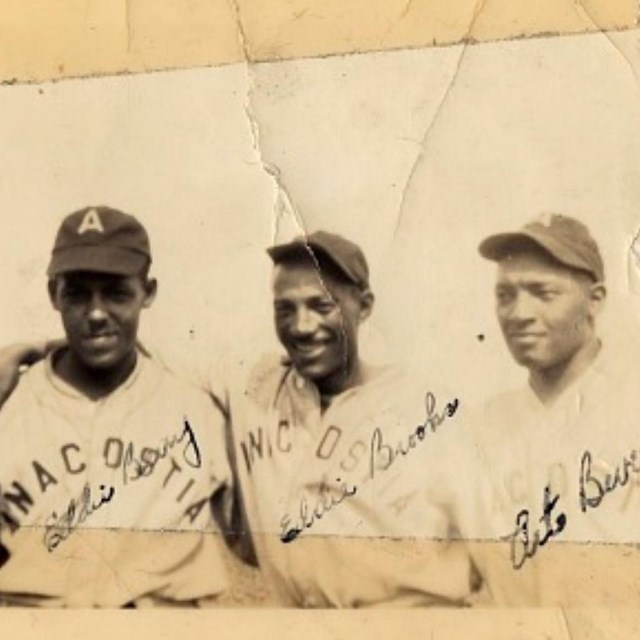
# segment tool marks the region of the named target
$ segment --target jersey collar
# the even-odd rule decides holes
[[[110,398],[115,397],[128,390],[135,384],[139,377],[144,366],[144,361],[147,357],[145,353],[142,349],[138,348],[138,356],[134,368],[126,379],[115,389],[109,394],[96,400],[92,400],[83,394],[77,389],[61,378],[55,371],[53,366],[56,358],[67,346],[62,346],[49,353],[45,360],[45,376],[48,381],[57,391],[65,396],[76,399],[81,399],[88,402],[97,403],[103,402]]]

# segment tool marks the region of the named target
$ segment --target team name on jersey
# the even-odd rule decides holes
[[[123,486],[133,482],[140,482],[152,475],[162,474],[161,488],[172,493],[176,503],[187,505],[183,515],[193,522],[207,503],[208,497],[191,504],[188,498],[197,482],[190,471],[202,467],[201,453],[193,429],[186,419],[183,431],[178,434],[165,438],[155,447],[145,446],[137,451],[134,444],[114,437],[106,438],[102,447],[102,457],[105,470],[121,470],[121,479]],[[57,462],[53,460],[47,465],[35,459],[30,462],[31,473],[25,471],[21,476],[21,481],[15,480],[0,486],[0,534],[4,527],[14,534],[20,526],[21,518],[27,517],[35,505],[38,497],[44,495],[52,487],[60,484],[60,473],[51,469],[62,469],[64,474],[78,476],[86,471],[86,459],[79,444],[71,442],[61,445]],[[24,480],[29,474],[32,478],[30,482]]]
[[[271,430],[262,426],[256,428],[248,431],[247,435],[239,442],[239,447],[247,472],[251,472],[257,460],[261,460],[267,457],[273,457],[274,451],[274,447],[272,443]],[[285,454],[291,452],[293,443],[291,438],[290,431],[292,426],[288,419],[280,419],[275,430],[275,446],[278,453]]]
[[[266,428],[261,426],[249,431],[245,437],[240,440],[238,448],[247,473],[251,474],[258,462],[278,456],[285,456],[295,450],[295,443],[292,431],[299,427],[292,425],[288,419],[280,419],[275,429]],[[342,438],[344,433],[343,429],[335,425],[328,425],[320,438],[314,452],[316,459],[326,461],[333,457]],[[368,453],[369,447],[363,439],[355,439],[347,449],[345,457],[340,461],[339,468],[346,472],[352,471]]]

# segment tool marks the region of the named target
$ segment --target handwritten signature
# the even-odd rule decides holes
[[[296,526],[291,526],[291,518],[288,514],[282,518],[281,523],[282,532],[280,538],[283,543],[288,543],[294,540],[303,532],[305,528],[311,528],[316,521],[320,519],[329,511],[348,497],[355,495],[358,487],[354,486],[349,487],[348,484],[343,482],[340,486],[336,495],[333,487],[323,482],[318,491],[320,498],[313,508],[309,507],[306,496],[301,499],[299,507],[299,520]],[[336,478],[337,482],[341,482],[340,478]]]
[[[640,452],[635,448],[623,456],[619,464],[612,471],[599,475],[593,467],[593,454],[586,449],[581,456],[578,488],[580,509],[584,513],[600,506],[605,496],[629,484],[633,476],[640,476]],[[538,548],[544,545],[552,537],[556,536],[565,528],[567,519],[565,514],[561,513],[556,517],[555,528],[551,525],[551,514],[559,499],[559,495],[550,498],[550,489],[547,485],[543,505],[543,515],[539,520],[546,528],[541,538],[539,530],[535,530],[532,539],[529,534],[529,511],[523,508],[516,517],[516,531],[508,536],[511,540],[511,557],[514,568],[518,569],[523,566],[526,560],[534,556]]]
[[[137,458],[133,442],[129,442],[125,450],[122,466],[125,485],[129,481],[134,481],[151,475],[159,461],[165,458],[177,445],[182,443],[186,440],[183,450],[183,458],[188,465],[194,468],[199,468],[202,463],[200,449],[194,431],[187,419],[184,419],[184,429],[178,434],[165,438],[158,447],[144,447]]]
[[[54,511],[49,518],[51,522],[45,526],[44,543],[48,551],[52,552],[60,543],[67,539],[79,525],[87,520],[93,513],[112,500],[115,494],[115,487],[111,486],[100,485],[101,494],[98,501],[94,501],[90,485],[86,483],[79,497],[71,499],[65,511],[60,516]]]
[[[406,456],[422,442],[430,430],[434,434],[438,427],[448,418],[453,417],[459,406],[458,398],[450,401],[442,412],[436,412],[436,398],[432,392],[426,392],[425,397],[426,419],[412,431],[406,439],[397,443],[395,447],[386,443],[381,429],[377,428],[373,431],[370,445],[369,470],[370,477],[374,478],[377,472],[389,469],[400,456]]]
[[[599,507],[605,496],[619,488],[626,486],[631,479],[632,474],[640,474],[640,461],[638,457],[638,451],[634,449],[627,456],[623,456],[620,465],[616,466],[613,473],[607,473],[602,477],[597,477],[592,468],[592,454],[587,450],[582,454],[580,466],[579,493],[581,512],[586,513],[589,508],[594,509]]]
[[[438,427],[448,418],[453,417],[459,406],[459,399],[454,399],[448,403],[442,412],[436,412],[436,398],[432,392],[426,392],[425,397],[426,415],[424,421],[409,433],[408,437],[398,442],[395,447],[386,443],[381,428],[375,428],[371,436],[369,450],[369,478],[373,479],[378,473],[388,470],[400,456],[406,456],[425,438],[428,432],[435,433]],[[299,502],[298,522],[292,527],[292,517],[287,513],[281,520],[281,533],[280,538],[283,543],[289,543],[296,539],[304,530],[312,527],[314,523],[347,498],[356,495],[358,488],[355,484],[350,486],[337,477],[336,482],[342,483],[337,489],[323,482],[320,484],[318,501],[311,507],[305,495]]]
[[[542,516],[537,520],[543,527],[543,531],[536,527],[531,533],[530,526],[531,515],[528,509],[521,509],[516,518],[516,530],[506,538],[511,540],[511,558],[512,566],[516,569],[520,569],[527,560],[534,557],[539,547],[544,546],[551,538],[556,536],[564,530],[567,520],[566,514],[561,512],[555,516],[555,520],[552,524],[553,512],[561,496],[557,494],[552,497],[550,487],[546,486],[544,490]]]
[[[138,459],[133,443],[129,443],[125,450],[122,467],[124,484],[151,475],[159,461],[166,457],[179,444],[185,442],[183,450],[183,459],[192,467],[199,468],[202,463],[200,450],[193,429],[185,418],[183,430],[178,434],[164,438],[160,445],[154,448],[148,447],[143,448]],[[72,532],[94,512],[105,504],[112,500],[116,492],[115,487],[111,486],[100,485],[100,491],[104,492],[97,502],[93,501],[91,489],[87,482],[84,487],[80,497],[71,499],[68,506],[60,516],[54,511],[49,518],[49,523],[45,526],[44,544],[50,552],[70,536]]]

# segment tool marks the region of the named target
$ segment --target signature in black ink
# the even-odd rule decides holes
[[[287,514],[282,518],[281,523],[282,532],[280,538],[283,543],[288,543],[296,539],[304,530],[312,527],[315,522],[323,517],[328,512],[348,497],[355,495],[358,487],[354,486],[349,487],[347,483],[344,482],[339,486],[337,496],[335,492],[336,487],[332,487],[323,482],[320,486],[318,493],[318,500],[314,506],[310,507],[305,496],[301,499],[299,507],[298,519],[297,523],[293,527],[291,516]],[[336,478],[337,482],[341,482],[340,478]]]
[[[373,478],[378,470],[385,471],[392,465],[399,455],[405,456],[423,440],[429,431],[434,434],[438,427],[448,418],[453,417],[459,406],[459,400],[455,399],[447,404],[442,412],[436,412],[436,399],[433,393],[427,391],[425,398],[426,416],[424,422],[411,431],[405,441],[398,442],[395,448],[385,442],[382,431],[379,427],[373,430],[370,445],[370,474],[369,479]],[[283,543],[288,543],[296,539],[304,530],[309,528],[327,512],[347,498],[357,493],[357,485],[350,486],[343,481],[336,496],[334,489],[322,482],[319,492],[319,499],[315,505],[310,507],[305,496],[300,502],[298,521],[292,527],[292,517],[288,514],[281,519],[281,533],[280,538]],[[342,482],[338,477],[337,482]]]
[[[71,499],[65,511],[60,516],[54,511],[48,520],[53,521],[46,525],[44,537],[44,543],[48,551],[52,552],[57,546],[71,535],[78,525],[86,521],[89,516],[105,504],[111,501],[115,494],[115,488],[111,486],[100,485],[101,494],[98,501],[94,502],[90,486],[86,483],[79,498]]]
[[[534,557],[539,547],[544,546],[551,538],[556,536],[564,530],[567,520],[566,514],[562,512],[555,516],[555,522],[552,524],[553,511],[557,504],[560,496],[556,494],[552,499],[550,487],[546,486],[544,490],[543,505],[543,514],[538,521],[544,528],[543,533],[537,528],[530,534],[530,514],[528,509],[521,510],[516,517],[516,530],[507,537],[511,542],[511,561],[514,569],[520,569],[527,560]]]
[[[599,507],[605,496],[620,487],[624,487],[629,483],[632,474],[640,474],[640,461],[638,451],[634,449],[627,456],[623,456],[621,463],[615,469],[613,473],[607,473],[602,477],[597,477],[592,468],[592,455],[588,450],[584,451],[581,459],[579,485],[579,496],[581,509],[584,514],[590,508],[594,509]]]
[[[400,455],[405,456],[413,450],[425,438],[429,431],[434,434],[440,425],[448,418],[453,417],[459,406],[459,399],[454,399],[448,403],[442,412],[436,412],[436,398],[432,392],[426,392],[425,399],[426,416],[424,422],[415,428],[404,441],[399,441],[395,446],[385,443],[382,430],[378,427],[373,431],[370,444],[369,475],[373,479],[378,471],[385,471],[390,468]]]
[[[129,443],[125,450],[122,466],[125,485],[129,481],[134,481],[152,474],[158,462],[166,457],[177,445],[182,443],[186,440],[183,450],[183,458],[188,465],[194,468],[199,468],[202,463],[200,449],[194,431],[186,418],[183,429],[181,433],[165,438],[159,446],[154,448],[150,447],[144,447],[137,458],[133,443]]]

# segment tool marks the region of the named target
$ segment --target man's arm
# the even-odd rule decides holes
[[[48,341],[44,342],[20,343],[11,345],[0,349],[0,406],[1,408],[18,384],[20,374],[23,367],[28,367],[40,360],[53,348],[60,342],[58,341]]]

